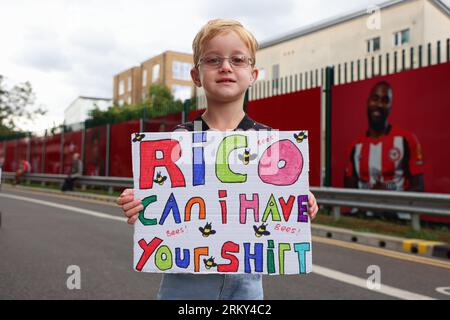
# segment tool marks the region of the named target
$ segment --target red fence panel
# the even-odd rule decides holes
[[[171,132],[175,126],[179,125],[182,121],[182,114],[183,113],[179,112],[177,113],[173,113],[165,116],[161,116],[156,118],[151,119],[147,119],[144,124],[144,131],[149,132]]]
[[[309,181],[311,186],[320,186],[321,182],[321,162],[320,160],[321,140],[320,136],[321,132],[320,127],[321,111],[321,89],[318,88],[306,90],[267,98],[259,100],[249,101],[247,105],[247,114],[256,121],[282,131],[303,130],[308,130],[309,134],[309,154],[310,176]]]
[[[85,146],[84,173],[86,175],[101,176],[105,176],[106,154],[106,148],[107,126],[100,126],[92,128],[86,129]]]
[[[44,138],[41,138],[35,137],[31,139],[30,146],[30,162],[33,174],[34,173],[42,173],[43,156],[43,152]]]
[[[22,160],[27,160],[27,154],[28,148],[29,138],[23,138],[17,140],[17,156],[16,160],[19,164]]]
[[[61,134],[55,134],[57,135],[50,136],[46,138],[45,147],[45,173],[52,174],[61,174]]]
[[[5,163],[6,149],[6,141],[0,141],[0,168],[2,168],[3,167]]]
[[[111,143],[110,150],[110,176],[125,177],[132,177],[131,135],[140,131],[140,124],[139,120],[134,120],[132,121],[124,122],[111,125],[110,138]]]
[[[6,147],[5,152],[6,150],[5,158],[5,162],[3,167],[3,171],[7,172],[12,172],[17,170],[16,153],[16,149],[17,141],[15,140],[8,140],[10,141],[6,141]]]

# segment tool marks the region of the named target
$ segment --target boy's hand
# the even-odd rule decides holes
[[[308,200],[308,213],[310,216],[310,217],[312,221],[315,217],[318,211],[318,207],[316,199],[314,195],[310,192],[309,191]]]
[[[133,225],[136,221],[138,219],[139,213],[144,208],[140,200],[135,200],[134,197],[134,193],[133,189],[125,189],[119,197],[117,198],[116,203],[120,206],[121,206],[123,210],[125,215],[128,219],[127,223]]]

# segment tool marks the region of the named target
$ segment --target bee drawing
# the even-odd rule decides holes
[[[267,224],[264,224],[264,222],[261,226],[257,227],[254,224],[253,228],[255,232],[256,237],[260,237],[264,235],[265,236],[270,235],[270,232],[266,230]]]
[[[215,258],[213,257],[208,258],[210,259],[203,259],[206,269],[208,269],[208,270],[212,268],[217,266],[217,265],[214,261]]]
[[[294,134],[294,138],[295,138],[297,143],[301,143],[302,142],[308,138],[305,132],[303,131],[297,134]]]
[[[199,228],[200,232],[201,232],[203,237],[207,237],[216,233],[216,231],[212,229],[212,223],[207,223],[204,228],[200,227]]]
[[[243,156],[242,154],[240,154],[238,156],[239,160],[241,160],[242,161],[244,165],[248,165],[250,161],[251,161],[257,158],[257,155],[255,154],[250,154],[250,149],[245,149]]]
[[[142,139],[146,136],[143,134],[135,133],[135,136],[132,141],[134,142],[138,142],[142,141]]]
[[[160,184],[158,185],[163,185],[167,178],[166,176],[162,176],[160,172],[157,172],[157,175],[155,179],[153,180],[154,182]]]

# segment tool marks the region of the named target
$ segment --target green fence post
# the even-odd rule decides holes
[[[432,57],[431,53],[432,55],[431,43],[428,43],[428,65],[429,67],[432,63]]]
[[[421,68],[422,66],[422,45],[419,45],[418,50],[418,67]]]
[[[82,166],[82,171],[81,175],[84,175],[86,166],[85,167],[85,163],[86,143],[86,119],[83,123],[82,133],[81,152],[81,160],[83,165]]]
[[[394,73],[397,73],[397,59],[398,53],[396,50],[394,53]]]
[[[437,63],[438,65],[441,61],[441,43],[439,40],[437,43]]]
[[[46,151],[47,133],[47,129],[45,129],[44,137],[43,141],[42,150],[42,158],[41,169],[41,173],[45,173],[46,163]],[[43,182],[42,184],[44,187],[45,183],[45,182]]]
[[[402,49],[402,70],[403,72],[406,68],[405,57],[406,59],[405,49]]]
[[[354,63],[352,60],[351,64],[350,77],[352,83],[354,80]]]
[[[330,67],[326,67],[326,78],[324,91],[325,93],[325,128],[325,163],[325,176],[323,180],[323,184],[326,188],[331,186],[331,130],[332,100],[332,87],[334,83],[334,68]]]
[[[378,76],[381,76],[382,74],[382,55],[380,54],[378,58]]]
[[[111,129],[111,125],[109,122],[106,126],[106,148],[105,167],[105,176],[109,176],[110,174],[110,156],[111,144],[110,135]],[[110,186],[109,193],[112,194],[112,189]]]
[[[347,63],[344,63],[344,83],[347,83],[348,82],[347,73]]]
[[[60,126],[61,130],[60,147],[60,153],[61,151],[60,158],[60,174],[63,174],[64,172],[64,140],[65,126],[63,125]]]

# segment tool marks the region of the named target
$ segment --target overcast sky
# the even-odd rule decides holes
[[[40,131],[63,121],[65,108],[80,95],[111,98],[114,75],[165,51],[170,50],[192,53],[191,44],[196,32],[209,20],[215,18],[232,18],[240,20],[261,42],[312,23],[344,13],[366,8],[370,5],[383,2],[379,0],[227,0],[220,1],[202,0],[168,0],[162,1],[136,0],[1,0],[0,5],[0,30],[1,34],[0,73],[6,77],[9,84],[30,81],[37,95],[37,103],[46,107],[49,112],[31,127],[27,125],[25,130]]]

